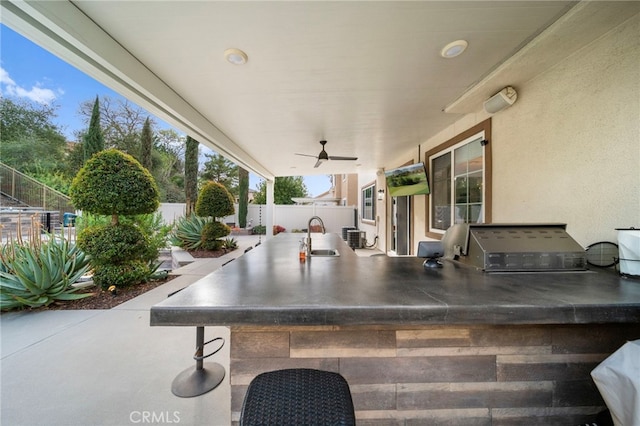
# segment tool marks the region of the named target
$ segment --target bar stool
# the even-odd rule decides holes
[[[355,414],[350,390],[347,382],[340,374],[336,373],[311,369],[285,369],[263,373],[257,376],[251,381],[244,399],[239,426],[270,425],[286,426],[315,425],[355,425]]]

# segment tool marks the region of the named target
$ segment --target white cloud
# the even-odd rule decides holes
[[[2,92],[14,97],[27,98],[35,102],[46,105],[52,103],[57,97],[56,93],[53,90],[41,87],[40,84],[31,87],[31,89],[26,89],[16,84],[7,71],[0,67],[0,82],[4,87]],[[63,93],[59,89],[58,93]]]
[[[0,83],[2,84],[15,86],[15,82],[10,78],[8,72],[2,68],[0,66]]]

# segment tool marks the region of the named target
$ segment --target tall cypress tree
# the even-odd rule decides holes
[[[248,209],[248,200],[249,178],[249,174],[247,170],[241,167],[238,167],[239,181],[239,193],[238,212],[239,228],[246,228],[247,217]]]
[[[184,181],[186,200],[186,214],[188,217],[191,213],[195,213],[195,207],[197,199],[197,188],[198,166],[198,152],[199,142],[187,135],[186,141],[185,158],[185,183]]]
[[[143,126],[141,136],[141,165],[145,168],[150,171],[152,167],[152,154],[153,140],[151,127],[150,123],[150,119],[147,117]]]
[[[99,99],[97,95],[93,108],[88,131],[83,137],[83,142],[84,160],[85,162],[95,154],[100,151],[104,150],[104,139],[101,128],[100,119]]]

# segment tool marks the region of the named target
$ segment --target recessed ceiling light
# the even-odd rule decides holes
[[[248,61],[248,57],[244,51],[235,48],[231,48],[224,51],[224,56],[229,63],[236,65],[243,65]]]
[[[446,45],[441,51],[441,56],[448,59],[456,57],[464,52],[468,45],[467,41],[463,40],[456,40]]]

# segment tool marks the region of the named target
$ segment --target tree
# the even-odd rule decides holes
[[[188,135],[185,144],[185,178],[184,183],[186,199],[186,215],[188,216],[195,211],[197,196],[197,186],[198,164],[198,152],[199,142],[189,136]]]
[[[150,119],[148,117],[145,121],[142,129],[141,140],[141,146],[140,161],[142,166],[151,171],[152,169],[152,158],[153,138],[152,131],[150,123]]]
[[[100,121],[104,142],[105,148],[116,148],[129,154],[140,160],[140,145],[141,129],[143,128],[145,120],[149,118],[147,112],[126,100],[120,99],[115,100],[107,96],[103,96],[99,105]],[[79,110],[79,114],[83,116],[88,117],[92,115],[92,105],[90,101],[86,101],[81,104]],[[155,126],[154,120],[150,118],[150,126]]]
[[[247,170],[241,167],[238,168],[239,180],[239,191],[238,214],[239,228],[245,228],[248,210],[248,200],[249,178],[249,174]]]
[[[114,100],[107,96],[102,96],[99,105],[100,121],[105,143],[105,147],[118,149],[131,155],[146,167],[152,174],[158,185],[160,193],[160,200],[168,202],[185,202],[182,158],[184,139],[173,130],[162,130],[154,132],[155,123],[152,117],[145,111],[125,100]],[[91,112],[91,102],[83,102],[80,106],[79,114],[86,116]],[[71,152],[69,158],[69,170],[79,170],[74,164],[76,152]],[[147,122],[149,131],[150,139],[142,140],[149,137],[143,135]],[[149,156],[149,143],[153,144]]]
[[[0,97],[0,137],[1,161],[25,173],[30,173],[38,170],[45,173],[53,173],[62,169],[65,156],[66,139],[58,127],[53,123],[56,107],[31,103],[24,101],[15,102],[5,97]]]
[[[209,180],[217,182],[223,185],[232,195],[237,196],[238,194],[238,166],[217,153],[205,154],[208,159],[204,164],[203,170],[201,173],[201,178],[205,180]]]
[[[276,177],[274,185],[274,204],[281,205],[290,205],[295,203],[291,198],[308,197],[308,192],[302,176],[289,176],[285,177]],[[257,186],[257,192],[254,197],[254,203],[259,204],[266,204],[266,181],[261,181]]]
[[[161,200],[168,202],[173,202],[184,203],[186,199],[184,187],[184,164],[185,136],[181,136],[174,129],[161,129],[155,133],[153,139],[152,162],[152,167],[151,171],[159,187],[161,194]]]
[[[100,121],[100,114],[99,99],[97,95],[94,103],[89,126],[87,133],[83,137],[84,162],[85,162],[95,154],[105,149],[104,139],[102,133]]]
[[[176,174],[183,175],[184,171],[185,141],[186,137],[178,134],[174,129],[161,129],[155,132],[153,140],[153,149],[167,158],[165,159],[161,172],[165,178],[169,179],[173,178]]]

